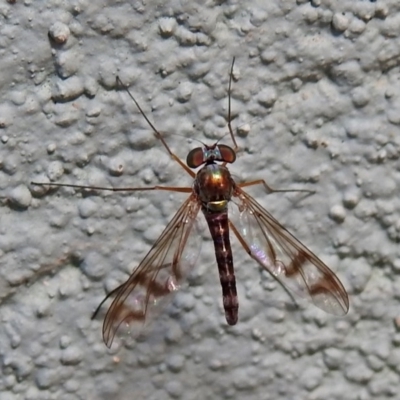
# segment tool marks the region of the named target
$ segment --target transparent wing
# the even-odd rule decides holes
[[[250,255],[254,259],[284,286],[298,295],[309,300],[315,305],[326,312],[336,315],[343,315],[348,312],[349,304],[348,296],[343,286],[335,274],[314,254],[291,234],[269,213],[253,198],[237,186],[233,201],[238,207],[239,213],[235,220],[231,220],[233,227],[248,247]]]
[[[195,250],[196,235],[190,235],[193,226],[200,207],[193,194],[186,200],[166,227],[161,235],[145,257],[126,282],[108,294],[95,312],[94,316],[107,298],[115,297],[106,314],[103,326],[103,340],[109,348],[120,325],[124,322],[130,325],[137,323],[143,324],[150,313],[165,303],[164,299],[170,294],[179,289],[181,283],[198,258],[199,246]],[[191,244],[187,244],[189,235]]]

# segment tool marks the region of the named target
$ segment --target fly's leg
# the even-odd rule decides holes
[[[31,182],[31,184],[37,186],[64,187],[68,187],[72,188],[93,190],[104,191],[120,192],[124,191],[128,192],[137,191],[146,191],[159,190],[186,193],[190,193],[194,190],[190,187],[179,187],[159,186],[145,187],[141,188],[135,187],[125,187],[119,188],[105,187],[82,185],[69,184],[61,183],[55,183]]]
[[[236,154],[239,149],[239,148],[236,141],[231,124],[231,92],[233,73],[233,69],[235,61],[235,57],[233,57],[232,63],[231,65],[229,81],[228,90],[228,126],[229,132],[233,142],[234,146],[233,150],[234,150]]]
[[[161,142],[169,154],[193,179],[196,174],[176,155],[172,152],[170,148],[167,144],[165,140],[160,133],[153,124],[148,118],[142,109],[137,101],[126,86],[123,83],[118,76],[116,78],[117,84],[121,85],[135,104],[141,114],[153,131],[155,135]]]
[[[268,194],[272,193],[283,192],[300,192],[312,194],[315,194],[315,191],[304,189],[274,189],[267,184],[262,178],[257,180],[251,181],[238,184],[241,188],[255,185],[262,184],[266,190]],[[233,58],[230,71],[230,75],[228,89],[228,129],[234,145],[234,150],[236,154],[239,149],[233,131],[231,124],[231,93],[233,74],[233,69],[235,61],[235,56]],[[222,164],[225,166],[227,164],[226,162]]]
[[[274,189],[267,184],[264,179],[259,179],[257,180],[240,183],[237,185],[241,188],[257,185],[263,185],[265,189],[268,194],[272,193],[283,192],[300,192],[312,194],[315,194],[315,191],[304,189]]]

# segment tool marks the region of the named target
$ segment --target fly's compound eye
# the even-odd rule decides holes
[[[189,168],[196,168],[203,164],[204,162],[204,153],[202,148],[198,147],[190,151],[188,155],[187,156],[186,162]]]
[[[217,146],[219,150],[220,154],[220,158],[218,161],[226,162],[229,163],[233,163],[236,159],[236,154],[234,150],[230,147],[222,144]]]

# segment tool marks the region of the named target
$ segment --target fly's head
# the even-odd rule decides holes
[[[189,167],[193,169],[199,167],[204,164],[206,165],[215,164],[216,161],[227,163],[233,163],[236,159],[236,155],[234,150],[230,147],[226,145],[220,144],[218,142],[211,146],[206,145],[205,144],[203,148],[199,147],[192,150],[188,154],[186,162]]]

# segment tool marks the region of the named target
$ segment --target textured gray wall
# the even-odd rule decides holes
[[[400,5],[398,1],[266,0],[196,2],[192,1],[18,1],[0,3],[0,316],[0,400],[91,399],[165,399],[356,400],[399,398],[400,346],[399,218],[400,84]],[[338,319],[300,301],[297,309],[285,291],[258,269],[234,238],[233,243],[240,305],[238,326],[228,327],[223,316],[221,294],[212,243],[205,233],[200,260],[186,287],[152,324],[146,337],[138,342],[118,335],[109,351],[101,340],[102,315],[93,322],[89,317],[106,293],[125,280],[149,249],[186,196],[177,193],[87,194],[71,189],[46,190],[28,185],[33,180],[113,186],[191,185],[190,178],[170,159],[126,94],[115,90],[115,75],[119,74],[173,149],[183,160],[197,139],[210,143],[226,134],[228,73],[233,55],[236,59],[233,99],[234,128],[239,128],[242,152],[230,170],[244,180],[263,178],[274,188],[305,188],[318,191],[315,195],[287,194],[266,195],[261,188],[248,189],[261,203],[336,272],[350,293],[350,313]]]

